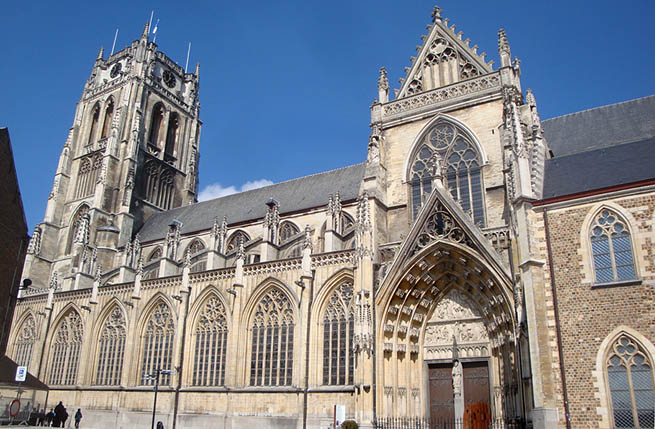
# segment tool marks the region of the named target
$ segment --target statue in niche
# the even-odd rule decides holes
[[[462,390],[462,368],[461,364],[458,359],[455,359],[453,363],[452,373],[452,377],[453,391],[455,396],[461,396]]]

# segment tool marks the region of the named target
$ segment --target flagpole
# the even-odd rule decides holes
[[[185,67],[185,74],[186,74],[188,70],[189,56],[190,56],[191,42],[189,42],[188,46],[188,50],[187,55]]]
[[[156,43],[157,32],[158,28],[158,24],[160,20],[158,18],[158,20],[155,25],[154,29],[152,31],[154,35],[153,39],[153,43]]]
[[[152,22],[154,14],[154,10],[151,11],[150,21],[149,19],[149,24],[148,28],[151,29],[152,29]]]
[[[119,29],[118,26],[115,33],[115,35],[111,51],[110,56],[113,55],[117,38],[118,33]]]

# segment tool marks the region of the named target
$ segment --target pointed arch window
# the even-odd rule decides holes
[[[280,242],[283,243],[296,235],[300,232],[298,227],[294,223],[286,221],[281,224],[279,231]]]
[[[49,384],[54,385],[74,385],[77,381],[80,354],[83,336],[83,324],[80,316],[75,310],[70,309],[61,320],[55,332],[50,355],[51,366],[49,377]]]
[[[251,359],[250,382],[251,386],[288,386],[292,384],[294,334],[294,318],[292,305],[288,297],[279,288],[273,288],[260,300],[255,310],[255,315],[251,327],[252,334],[251,341]]]
[[[590,238],[593,257],[593,263],[596,283],[604,283],[636,279],[635,267],[632,249],[631,235],[626,223],[614,212],[608,209],[603,209],[595,217],[591,227]]]
[[[112,117],[114,110],[114,104],[113,99],[110,99],[107,104],[104,117],[102,130],[101,135],[101,139],[107,138],[111,127],[111,123]]]
[[[119,385],[121,381],[126,335],[126,322],[124,314],[120,307],[115,306],[104,322],[102,329],[100,333],[98,358],[95,382],[96,385]]]
[[[612,413],[615,428],[655,428],[655,397],[653,367],[651,361],[643,350],[636,342],[626,335],[621,335],[612,346],[606,363],[608,382],[610,390]]]
[[[458,201],[462,209],[470,214],[474,222],[481,227],[485,225],[483,186],[481,167],[482,163],[481,155],[470,137],[462,130],[453,124],[442,120],[437,122],[424,136],[417,150],[410,168],[409,178],[411,187],[412,214],[415,219],[419,210],[432,191],[433,179],[439,170],[445,180],[445,184],[454,199]]]
[[[88,231],[81,230],[88,227],[87,222],[85,219],[89,214],[89,206],[83,204],[78,210],[73,218],[71,223],[70,234],[68,239],[67,248],[67,254],[70,253],[73,246],[73,242],[75,241],[76,237],[83,237]],[[87,238],[87,243],[88,241],[88,235]]]
[[[153,110],[149,134],[148,143],[157,151],[161,150],[164,145],[164,122],[165,110],[163,104],[158,103],[154,106]]]
[[[154,375],[158,369],[163,370],[172,370],[172,357],[175,331],[174,322],[171,310],[167,304],[161,302],[154,307],[146,324],[142,339],[143,346],[141,372],[141,384],[146,385],[152,385],[155,379],[151,379],[146,375]],[[170,385],[170,375],[163,373],[160,377],[160,384],[165,385]]]
[[[31,361],[33,347],[37,339],[36,323],[34,318],[31,314],[22,324],[15,341],[13,357],[18,366],[26,366],[29,368]]]
[[[167,132],[166,136],[165,155],[165,160],[171,162],[175,160],[176,150],[176,146],[178,134],[179,124],[179,115],[176,113],[172,113],[169,118]]]
[[[96,135],[98,126],[100,111],[100,106],[97,102],[93,108],[92,113],[87,144],[91,144],[95,143],[96,139]]]
[[[237,231],[233,233],[228,242],[226,248],[226,253],[229,253],[237,249],[240,239],[244,244],[250,241],[250,238],[248,234],[242,231]]]
[[[155,248],[149,256],[148,261],[149,262],[154,261],[161,258],[162,256],[162,248],[158,246],[158,247]]]
[[[206,248],[202,240],[196,238],[189,244],[186,251],[190,253],[191,257],[191,272],[200,272],[206,270],[207,257],[206,253],[198,254]]]
[[[76,199],[85,197],[93,194],[95,190],[95,187],[102,164],[102,158],[101,154],[97,153],[96,154],[87,156],[80,159],[80,164],[76,186],[75,193],[75,197]]]
[[[174,180],[174,172],[168,167],[164,165],[160,165],[160,161],[152,160],[146,163],[145,170],[146,200],[151,203],[163,209],[170,209],[173,202]]]
[[[348,385],[353,384],[354,363],[353,342],[354,330],[353,285],[349,283],[344,283],[333,292],[331,296],[323,318],[323,385]]]
[[[211,296],[204,305],[200,314],[194,333],[195,354],[194,361],[193,378],[192,383],[196,386],[224,386],[228,327],[225,308],[221,302],[216,296]]]

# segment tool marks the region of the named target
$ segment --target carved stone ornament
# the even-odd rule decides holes
[[[311,227],[308,225],[306,225],[305,230],[305,235],[303,245],[303,249],[308,249],[312,250],[313,247],[311,233]]]
[[[389,85],[387,76],[387,72],[385,68],[386,67],[381,67],[380,70],[380,74],[378,80],[378,90],[387,90],[389,89]]]
[[[37,255],[40,253],[41,245],[41,228],[37,225],[35,228],[27,249],[27,254]]]
[[[437,240],[446,240],[467,245],[472,248],[475,247],[461,226],[452,215],[440,201],[438,201],[433,211],[423,226],[416,240],[416,243],[411,253],[413,255]]]
[[[355,309],[355,320],[353,344],[354,350],[357,353],[364,351],[370,356],[373,350],[372,319],[371,305],[369,301],[370,294],[361,290],[356,296]]]

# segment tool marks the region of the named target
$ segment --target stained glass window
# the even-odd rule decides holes
[[[99,349],[95,384],[100,385],[119,385],[121,380],[126,336],[126,322],[123,311],[116,305],[112,310],[107,318],[104,322],[99,339]]]
[[[293,358],[294,321],[293,308],[289,298],[279,289],[273,288],[261,299],[256,308],[255,315],[252,325],[250,385],[255,386],[287,386],[292,384]]]
[[[474,222],[483,227],[485,223],[484,216],[482,177],[481,169],[482,163],[480,154],[469,136],[456,126],[444,121],[439,121],[426,134],[416,154],[411,167],[410,174],[412,209],[412,214],[415,219],[419,210],[432,191],[432,182],[435,175],[440,171],[448,190],[464,211],[470,214]]]
[[[16,363],[20,366],[27,366],[29,368],[34,344],[37,338],[36,322],[34,318],[31,314],[22,324],[16,338],[13,356]]]
[[[193,376],[193,385],[206,386],[219,386],[224,384],[225,377],[226,354],[228,329],[225,309],[222,303],[216,296],[211,296],[204,305],[199,317],[194,333],[195,350]]]
[[[614,428],[655,428],[655,397],[652,364],[639,345],[630,338],[623,335],[613,344],[611,352],[607,361],[607,372],[610,391]]]
[[[348,385],[353,383],[354,361],[353,345],[354,325],[353,298],[353,286],[349,283],[343,283],[333,292],[323,318],[323,385]]]
[[[154,384],[154,380],[145,376],[149,375],[154,376],[158,370],[172,370],[172,361],[173,343],[175,331],[174,320],[170,308],[165,303],[161,302],[155,307],[150,316],[146,325],[142,341],[143,346],[141,379],[141,383],[145,385],[150,385]],[[160,377],[160,384],[167,385],[170,383],[170,375],[163,373]]]
[[[631,236],[626,224],[614,212],[604,208],[596,217],[592,225],[590,237],[593,256],[593,261],[596,283],[603,283],[635,279],[636,277],[632,249]]]
[[[83,336],[83,326],[80,315],[74,310],[70,309],[61,320],[55,332],[50,357],[51,365],[49,377],[49,384],[54,385],[74,385],[77,381],[80,353]]]

